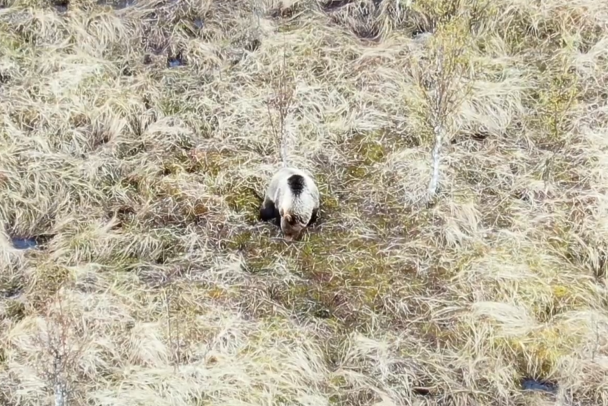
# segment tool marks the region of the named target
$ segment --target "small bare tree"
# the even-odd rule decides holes
[[[175,370],[177,373],[182,360],[182,355],[181,350],[183,345],[183,341],[181,335],[180,317],[172,318],[172,311],[173,307],[172,300],[175,297],[174,286],[171,282],[167,289],[163,289],[163,296],[166,306],[167,328],[167,332],[169,343],[171,350],[171,356]]]
[[[64,303],[63,293],[60,289],[51,307],[47,310],[45,320],[45,331],[38,338],[39,343],[45,350],[45,358],[41,366],[42,372],[53,391],[55,406],[67,406],[74,395],[74,389],[73,384],[75,380],[74,375],[78,360],[81,356],[87,342],[86,338],[78,336],[74,321],[69,315]]]
[[[468,36],[468,23],[456,17],[448,22],[439,24],[436,29],[430,42],[430,57],[414,65],[413,70],[428,110],[426,117],[434,138],[434,144],[431,155],[432,165],[432,174],[428,184],[426,202],[429,203],[436,195],[438,188],[440,176],[441,148],[456,130],[455,126],[454,113],[470,89],[466,80],[467,66],[465,56],[466,47]]]
[[[288,137],[286,129],[286,120],[293,104],[294,88],[292,75],[287,71],[285,49],[285,43],[284,41],[282,64],[279,73],[272,79],[273,97],[267,103],[269,118],[274,138],[280,151],[282,163],[283,166],[288,166],[289,162],[288,145]],[[276,118],[273,118],[272,110],[276,112]]]

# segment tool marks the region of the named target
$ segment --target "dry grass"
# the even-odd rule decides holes
[[[5,405],[268,405],[598,405],[608,406],[608,5],[596,0],[438,0],[326,1],[304,0],[141,0],[132,5],[90,0],[0,0],[0,404]],[[267,110],[277,75],[283,70],[283,54],[294,93],[285,129],[290,138],[290,161],[315,173],[322,195],[321,221],[297,244],[283,244],[276,229],[256,220],[261,193],[281,159]],[[439,185],[432,205],[421,205],[432,174],[434,84],[424,78],[435,74],[437,52],[446,53],[459,77],[450,87],[457,102],[444,111]],[[519,382],[526,377],[550,381],[558,386],[556,394],[526,393]],[[47,235],[39,250],[16,250],[11,238]],[[55,400],[58,386],[67,393],[63,401]]]

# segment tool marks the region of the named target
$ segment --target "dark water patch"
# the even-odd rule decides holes
[[[110,6],[115,9],[118,10],[127,8],[135,5],[136,4],[136,0],[98,0],[97,4],[103,6]]]
[[[53,236],[51,235],[38,235],[40,236],[28,237],[11,237],[11,241],[15,249],[26,250],[30,249],[43,248]]]
[[[204,20],[201,18],[195,18],[193,21],[194,26],[199,29],[203,29],[205,25]]]
[[[521,385],[523,390],[540,392],[555,394],[557,391],[557,384],[550,382],[542,380],[531,378],[525,378],[521,380]]]
[[[322,7],[324,11],[329,12],[327,11],[332,11],[343,7],[353,2],[353,0],[329,0],[322,4]]]
[[[14,248],[23,250],[37,248],[38,244],[35,238],[12,238],[12,243]]]
[[[168,57],[167,62],[167,66],[170,68],[174,68],[187,65],[181,54],[177,54],[176,56]]]
[[[58,13],[62,14],[67,13],[69,4],[69,1],[65,0],[55,0],[52,4]]]

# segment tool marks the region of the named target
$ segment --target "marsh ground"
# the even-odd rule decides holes
[[[608,405],[608,310],[606,276],[608,245],[608,3],[595,0],[494,1],[392,0],[362,1],[268,0],[95,2],[88,0],[0,0],[0,404],[10,406],[47,405],[64,392],[69,405],[570,405]],[[271,125],[277,77],[286,76],[293,92],[292,108],[284,121],[292,161],[316,174],[324,200],[320,223],[295,245],[284,244],[273,227],[255,221],[261,193],[280,160]],[[420,204],[432,173],[434,81],[440,53],[448,55],[447,79],[458,101],[446,110],[439,193],[431,205]],[[554,395],[523,392],[522,378],[544,379],[558,385]],[[38,250],[14,249],[12,238],[41,236]]]

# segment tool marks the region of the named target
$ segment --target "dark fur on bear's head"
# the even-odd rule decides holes
[[[307,222],[302,221],[301,217],[288,211],[280,211],[281,219],[280,225],[284,236],[285,240],[290,241],[297,239],[301,235],[302,231],[306,228]]]

